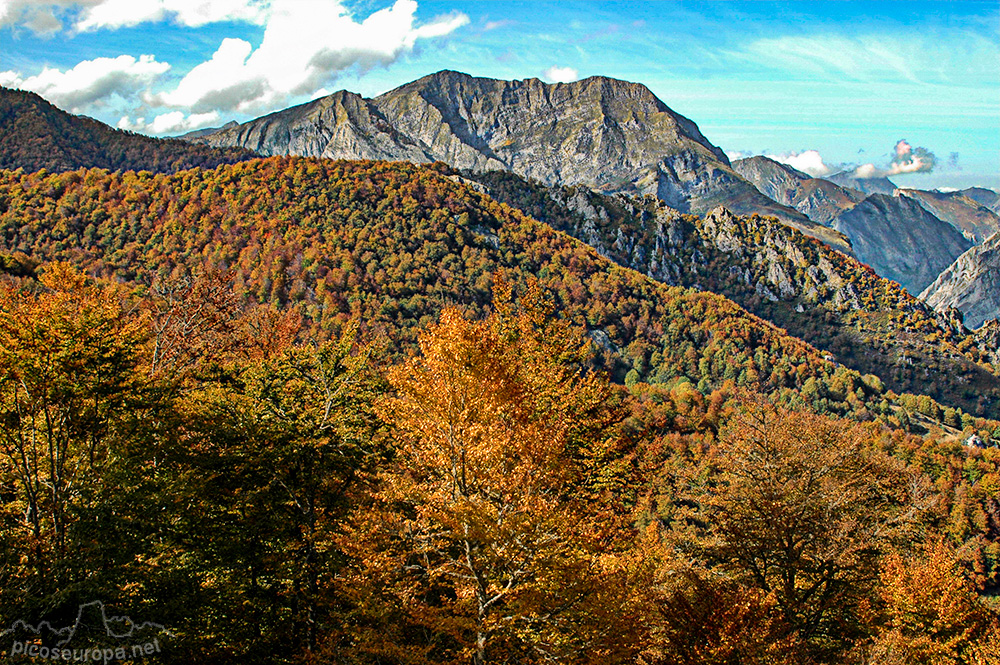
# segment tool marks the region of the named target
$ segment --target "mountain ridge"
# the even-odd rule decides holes
[[[344,91],[193,140],[215,146],[247,147],[268,155],[322,156],[355,159],[400,159],[419,163],[441,161],[459,169],[481,171],[504,170],[548,184],[580,184],[605,192],[621,191],[655,195],[679,210],[700,214],[724,204],[739,214],[765,213],[849,253],[851,244],[839,233],[814,222],[796,210],[768,199],[734,170],[724,152],[706,139],[693,121],[673,111],[644,85],[598,75],[570,83],[547,84],[537,79],[510,81],[478,77],[446,70],[413,81],[371,99]],[[308,115],[323,104],[344,106],[340,113]]]
[[[146,170],[154,172],[172,172],[197,167],[213,168],[220,164],[242,161],[256,157],[254,153],[241,148],[204,146],[178,139],[158,139],[113,128],[92,118],[70,114],[56,107],[35,93],[0,87],[0,168],[9,169],[23,168],[27,170],[70,171],[80,168],[95,167],[113,170]]]

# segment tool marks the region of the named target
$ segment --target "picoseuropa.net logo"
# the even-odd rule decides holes
[[[74,623],[59,629],[46,620],[34,625],[19,619],[0,634],[0,643],[4,654],[14,661],[77,662],[108,662],[146,659],[162,652],[165,640],[173,635],[163,626],[152,622],[136,623],[128,616],[109,616],[101,600],[79,605]]]

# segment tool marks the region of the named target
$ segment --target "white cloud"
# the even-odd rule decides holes
[[[123,96],[131,94],[149,85],[171,68],[168,63],[157,61],[153,55],[141,55],[138,59],[128,55],[122,55],[115,58],[98,58],[81,62],[71,69],[63,71],[56,68],[45,67],[38,75],[25,78],[15,71],[0,72],[0,84],[35,92],[62,108],[77,112],[88,105],[99,104],[115,93]]]
[[[141,132],[159,135],[184,133],[212,125],[220,120],[220,114],[213,111],[208,113],[187,115],[181,111],[173,111],[157,115],[152,121],[147,123],[146,118],[140,117],[133,121],[127,116],[122,117],[117,124],[117,128],[137,132]]]
[[[817,150],[806,150],[799,152],[791,152],[777,155],[769,154],[765,156],[773,160],[790,166],[814,177],[822,177],[833,173],[836,169],[826,164]]]
[[[171,20],[186,27],[196,27],[220,21],[238,21],[262,24],[266,16],[266,3],[261,0],[102,0],[85,10],[75,25],[76,29],[82,32],[106,28],[115,28],[133,26],[148,22]]]
[[[569,83],[578,80],[579,76],[576,69],[569,67],[552,66],[543,72],[543,79],[551,83]]]
[[[44,35],[50,35],[62,29],[62,22],[58,17],[68,6],[81,5],[85,6],[97,4],[103,0],[50,0],[46,1],[32,0],[0,0],[0,26],[15,25],[23,25],[37,34]]]
[[[857,167],[854,172],[854,177],[860,179],[868,179],[882,177],[886,174],[884,170],[877,167],[871,163],[867,163]]]
[[[400,0],[390,7],[376,12],[358,22],[339,1],[301,0],[273,0],[262,41],[256,50],[243,39],[224,39],[211,59],[193,68],[172,91],[146,97],[147,103],[204,113],[213,110],[260,112],[279,107],[295,97],[312,94],[333,81],[340,72],[354,66],[365,68],[389,64],[413,48],[418,39],[438,37],[449,34],[470,21],[463,13],[443,16],[419,26],[415,25],[416,1]]]
[[[734,151],[726,150],[725,153],[727,157],[731,162],[746,158],[753,156],[754,152],[740,151]]]

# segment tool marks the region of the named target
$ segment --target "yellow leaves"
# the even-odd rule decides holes
[[[79,270],[69,263],[60,261],[47,264],[41,276],[40,280],[44,286],[55,291],[78,291],[82,290],[86,283],[86,277]]]
[[[989,649],[995,647],[992,643],[998,632],[998,620],[979,601],[971,585],[963,576],[956,561],[953,549],[942,539],[929,540],[924,547],[922,556],[906,558],[895,552],[884,561],[881,574],[881,594],[886,606],[886,619],[873,648],[873,655],[891,663],[986,663]]]
[[[491,321],[473,322],[465,320],[457,310],[447,309],[439,322],[420,337],[421,355],[390,372],[389,378],[397,393],[378,406],[382,418],[397,424],[404,436],[400,440],[399,451],[419,473],[443,474],[453,492],[466,496],[482,492],[503,494],[505,483],[516,482],[536,487],[556,472],[555,463],[562,453],[560,437],[564,428],[557,419],[548,419],[543,427],[535,421],[522,362],[510,345],[504,343]]]

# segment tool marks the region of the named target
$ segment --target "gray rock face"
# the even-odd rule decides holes
[[[979,243],[1000,230],[1000,217],[990,209],[960,192],[942,192],[908,189],[900,189],[898,194],[911,197],[940,219],[949,223],[958,229],[974,243]]]
[[[920,294],[920,298],[939,311],[954,307],[963,312],[965,324],[970,328],[980,328],[987,320],[1000,318],[1000,233],[996,233],[980,245],[970,249],[963,254]]]
[[[859,260],[871,266],[879,275],[898,282],[914,294],[919,293],[931,283],[942,271],[971,246],[971,242],[952,226],[938,219],[913,200],[903,196],[894,197],[881,194],[874,194],[837,216],[832,226],[849,237]]]
[[[865,195],[861,191],[847,187],[842,187],[828,180],[812,177],[787,165],[775,161],[763,156],[756,156],[732,162],[733,168],[765,195],[779,203],[792,207],[809,217],[812,221],[828,226],[843,211],[864,199]]]
[[[338,158],[407,160],[416,162],[443,161],[456,168],[477,171],[505,170],[548,184],[581,184],[599,191],[655,195],[681,211],[702,214],[722,203],[739,214],[767,214],[849,252],[845,238],[816,224],[798,211],[770,200],[734,171],[722,150],[710,143],[692,121],[672,111],[643,85],[597,76],[567,84],[546,84],[537,79],[502,81],[446,71],[428,76],[369,100],[345,91],[193,140],[216,146],[245,146],[265,155],[290,154]]]
[[[825,179],[838,185],[854,189],[862,192],[866,194],[893,194],[896,189],[896,185],[887,178],[883,177],[869,178],[856,178],[853,171],[845,171],[825,177]]]
[[[723,152],[708,142],[693,122],[673,112],[643,85],[597,76],[567,84],[546,84],[537,79],[507,81],[479,78],[453,72],[443,72],[417,80],[372,100],[396,129],[430,147],[435,156],[460,169],[490,170],[492,160],[519,174],[547,184],[567,182],[583,184],[600,189],[617,188],[624,179],[666,156],[686,152],[702,160],[729,165]]]
[[[254,146],[253,150],[263,155],[299,155],[332,158],[357,159],[391,159],[421,162],[433,161],[426,150],[394,129],[371,102],[354,93],[342,91],[320,99],[259,118],[194,140],[216,146]]]

